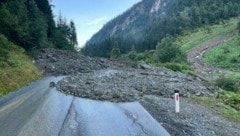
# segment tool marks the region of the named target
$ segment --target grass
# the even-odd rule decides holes
[[[0,35],[0,46],[1,50],[3,50],[6,52],[1,52],[0,57],[0,97],[16,90],[39,78],[40,78],[42,74],[38,68],[33,64],[31,59],[28,56],[25,51],[21,48],[8,41],[3,35]]]
[[[236,36],[232,38],[212,50],[208,52],[203,56],[203,60],[207,63],[210,63],[217,67],[219,67],[227,69],[238,72],[240,72],[240,36]]]
[[[238,94],[236,95],[235,93],[223,91],[224,92],[220,92],[221,97],[214,98],[208,97],[195,97],[193,98],[197,103],[205,106],[215,110],[218,114],[232,121],[236,122],[240,122],[240,107],[236,108],[231,106],[232,105],[228,103],[227,100],[232,100],[233,98],[231,97],[238,98],[236,99],[240,100],[240,94]],[[222,97],[228,97],[228,99],[224,98]],[[239,102],[238,105],[240,104]],[[230,94],[230,98],[229,96]]]
[[[234,74],[230,74],[220,75],[219,78],[214,81],[215,82],[214,84],[219,87],[225,90],[231,91],[232,92],[236,92],[240,93],[240,73],[235,72]]]
[[[224,68],[233,71],[233,73],[228,75],[221,76],[215,81],[215,85],[226,89],[224,92],[222,88],[218,93],[218,97],[214,98],[210,97],[194,97],[193,99],[198,103],[214,109],[221,115],[227,118],[232,121],[240,122],[240,92],[239,88],[240,84],[240,36],[235,36],[227,41],[221,45],[206,53],[203,58],[205,62],[213,64],[214,66]],[[181,50],[185,53],[192,48],[202,43],[220,35],[226,34],[226,33],[231,31],[236,30],[239,18],[232,18],[232,19],[224,21],[225,23],[220,22],[219,24],[207,26],[208,27],[199,28],[192,31],[187,31],[182,34],[176,38],[175,43],[181,46]]]
[[[150,64],[159,67],[165,67],[174,71],[176,71],[184,73],[188,73],[193,70],[192,69],[190,65],[186,62],[182,61],[183,62],[171,62],[163,63],[157,62],[154,60],[154,56],[155,50],[149,50],[151,51],[147,51],[140,53],[135,52],[137,51],[132,51],[127,54],[122,55],[120,59],[120,60],[132,62],[137,62],[139,64]]]
[[[211,39],[215,37],[226,33],[236,29],[239,18],[231,18],[233,19],[223,21],[218,24],[212,25],[205,27],[199,28],[192,31],[186,31],[182,34],[176,38],[176,39],[175,43],[181,46],[181,50],[184,52],[186,52],[193,47],[199,44]]]
[[[178,45],[181,45],[181,51],[185,53],[190,49],[195,46],[213,38],[220,35],[226,34],[226,33],[231,31],[236,30],[239,19],[240,18],[233,18],[231,19],[222,21],[217,24],[213,25],[208,25],[210,26],[198,28],[191,31],[186,31],[184,32],[175,39],[174,43]],[[158,66],[162,67],[166,67],[175,71],[179,71],[185,73],[187,73],[192,70],[190,66],[187,62],[175,63],[177,62],[170,62],[165,64],[160,63],[156,63],[154,59],[154,54],[155,50],[149,50],[151,51],[146,51],[142,53],[137,53],[136,51],[132,51],[127,54],[121,55],[121,59],[128,61],[136,61],[140,63],[152,64]]]

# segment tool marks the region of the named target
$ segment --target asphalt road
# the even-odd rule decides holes
[[[138,102],[124,103],[115,103],[98,101],[68,96],[57,91],[53,88],[49,88],[49,84],[51,81],[58,82],[62,77],[47,77],[36,82],[31,85],[16,92],[0,99],[0,136],[73,136],[169,136],[168,132],[154,119],[152,117]]]

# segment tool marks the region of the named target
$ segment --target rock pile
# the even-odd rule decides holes
[[[96,71],[88,73],[83,73],[72,76],[68,76],[58,83],[57,88],[62,92],[68,94],[85,98],[95,99],[100,100],[106,100],[116,102],[135,101],[141,99],[145,95],[152,95],[164,97],[173,97],[174,90],[179,90],[181,95],[185,97],[189,97],[194,95],[201,96],[212,96],[214,91],[214,90],[204,86],[197,80],[195,80],[180,73],[173,72],[169,70],[162,68],[154,68],[157,69],[153,71],[149,70],[142,70],[138,69],[132,70],[119,70],[109,69]]]
[[[37,62],[40,67],[44,69],[47,74],[60,75],[68,75],[56,85],[57,89],[62,92],[67,94],[76,96],[86,98],[101,100],[106,100],[115,102],[119,102],[134,101],[141,99],[144,95],[152,95],[164,97],[168,98],[173,96],[174,90],[179,90],[181,95],[181,96],[188,97],[195,95],[196,96],[213,96],[214,92],[213,88],[203,85],[202,82],[189,75],[185,75],[181,73],[171,71],[165,68],[159,68],[147,65],[132,65],[128,63],[120,62],[99,58],[93,58],[82,56],[77,53],[65,51],[50,49],[47,49],[40,51],[37,57]]]
[[[36,57],[36,61],[38,65],[42,69],[43,69],[46,74],[51,75],[72,75],[78,73],[86,73],[97,70],[103,69],[107,67],[108,66],[104,64],[106,60],[102,59],[96,59],[88,57],[85,57],[76,52],[59,50],[53,49],[43,49],[37,53]]]

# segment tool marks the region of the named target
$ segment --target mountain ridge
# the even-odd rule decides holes
[[[126,35],[122,37],[126,38],[129,35],[137,34],[137,32],[141,32],[145,31],[141,27],[141,26],[148,25],[155,19],[162,16],[158,14],[160,10],[165,10],[161,8],[167,6],[166,2],[169,2],[169,0],[150,0],[146,1],[144,0],[134,5],[129,9],[122,14],[113,19],[105,25],[104,25],[102,29],[91,38],[87,43],[88,44],[93,44],[93,43],[101,41],[101,38],[105,38],[102,36],[111,37],[116,37],[121,36],[117,33],[126,33]],[[139,40],[141,36],[138,35],[139,38],[134,39]],[[105,27],[110,27],[111,28],[107,28]],[[106,31],[104,30],[107,29]]]
[[[86,55],[93,56],[106,57],[110,57],[110,53],[113,47],[117,44],[122,54],[128,53],[133,48],[139,52],[154,49],[159,41],[168,35],[175,36],[181,34],[185,30],[193,29],[198,27],[205,26],[207,27],[209,24],[213,24],[223,20],[238,16],[240,12],[240,1],[234,0],[226,1],[228,0],[212,0],[214,1],[206,0],[201,1],[197,0],[193,1],[189,0],[143,0],[136,4],[131,8],[122,14],[112,20],[108,23],[88,41],[82,51]]]

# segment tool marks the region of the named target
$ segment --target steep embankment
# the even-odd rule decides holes
[[[41,74],[41,73],[33,63],[31,59],[27,56],[26,52],[21,48],[10,42],[7,38],[2,35],[0,35],[0,97],[7,94],[12,91],[16,90],[30,82],[38,78]]]

